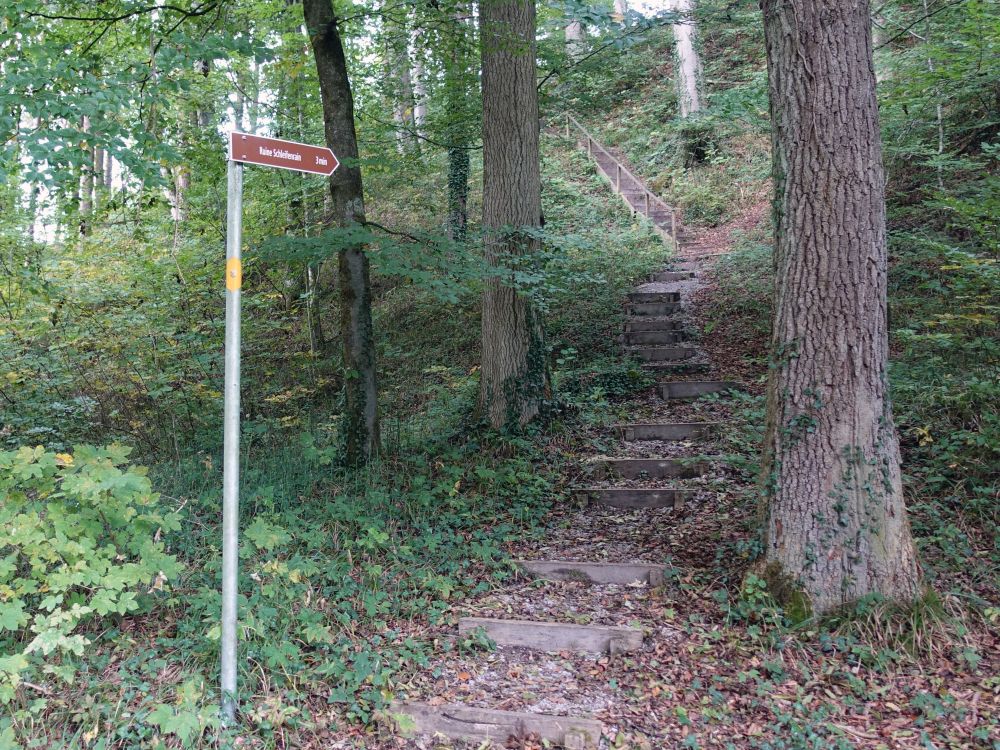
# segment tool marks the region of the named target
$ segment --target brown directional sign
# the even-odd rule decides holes
[[[234,161],[329,176],[338,168],[339,162],[331,150],[327,148],[290,141],[259,136],[232,131],[230,135],[230,159]]]

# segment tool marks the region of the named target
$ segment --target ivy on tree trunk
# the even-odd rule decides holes
[[[868,2],[849,0],[763,0],[771,105],[776,237],[776,291],[763,472],[765,527],[764,576],[795,617],[829,612],[872,593],[904,602],[919,594],[920,575],[903,500],[898,440],[893,421],[887,382],[887,258],[884,183]]]
[[[339,256],[339,283],[345,396],[343,434],[346,463],[354,465],[361,464],[373,457],[379,450],[379,428],[375,358],[372,321],[369,261],[362,245],[341,249]],[[362,178],[358,159],[353,100],[344,50],[331,0],[303,0],[303,11],[315,59],[320,87],[326,143],[341,161],[341,166],[330,176],[331,220],[343,228],[365,222]]]
[[[535,71],[535,0],[485,0],[481,5],[482,94],[483,98],[483,224],[486,235],[485,259],[496,272],[486,283],[483,298],[482,323],[481,408],[493,427],[524,425],[537,415],[550,386],[541,316],[528,298],[514,287],[510,270],[538,248],[538,241],[523,230],[541,226],[538,102]]]

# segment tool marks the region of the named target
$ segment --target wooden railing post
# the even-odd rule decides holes
[[[671,236],[675,246],[675,250],[678,246],[676,227],[676,210],[671,208]]]
[[[621,173],[622,171],[621,164],[616,162],[616,193],[621,193]]]
[[[592,157],[592,139],[588,134],[587,139],[587,152],[589,157]]]
[[[645,214],[648,218],[650,215],[650,194],[648,190],[646,190],[644,195],[645,199]]]
[[[565,130],[566,138],[569,139],[570,137],[570,117],[567,111],[565,118]]]

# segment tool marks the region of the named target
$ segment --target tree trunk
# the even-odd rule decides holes
[[[625,16],[628,12],[628,7],[627,0],[614,0],[612,17],[615,22],[622,23],[624,20]]]
[[[362,246],[355,246],[339,251],[339,282],[345,387],[345,408],[343,434],[346,462],[355,465],[364,463],[379,452],[379,435],[375,358],[371,311],[371,296],[368,259]],[[353,99],[344,51],[331,0],[303,0],[303,11],[316,63],[322,101],[326,143],[342,162],[330,179],[331,219],[342,227],[365,222],[362,179],[358,158]]]
[[[415,29],[413,36],[414,59],[412,79],[413,97],[413,123],[418,138],[424,138],[427,115],[427,93],[424,67],[421,48],[423,44],[421,29]]]
[[[83,237],[90,233],[90,221],[93,208],[93,199],[94,179],[93,164],[94,160],[93,148],[89,142],[89,135],[91,127],[89,116],[82,116],[81,129],[87,139],[83,144],[84,156],[80,177],[79,192],[79,232]]]
[[[572,20],[566,26],[564,30],[567,56],[574,62],[580,60],[586,52],[585,31],[582,23],[577,20]]]
[[[550,388],[542,321],[529,299],[512,287],[505,269],[524,263],[524,257],[536,250],[539,243],[520,230],[525,227],[539,227],[541,216],[539,154],[539,125],[535,67],[535,0],[484,0],[481,4],[482,93],[483,103],[483,225],[486,232],[486,260],[499,273],[487,281],[483,297],[482,323],[481,406],[492,426],[523,425],[535,417]]]
[[[95,212],[100,208],[101,198],[105,182],[104,170],[105,162],[105,150],[100,148],[94,148],[94,177],[93,200]]]
[[[105,189],[110,192],[113,186],[113,157],[110,151],[105,151],[104,184]]]
[[[413,91],[411,82],[409,57],[404,45],[403,51],[396,57],[396,69],[392,74],[398,76],[399,84],[394,110],[394,119],[397,126],[396,137],[398,150],[402,153],[414,145],[416,141],[413,123]]]
[[[871,593],[905,601],[918,595],[920,575],[902,496],[899,449],[888,396],[886,293],[887,258],[883,172],[868,3],[839,0],[763,0],[770,87],[776,234],[776,291],[762,480],[766,515],[764,576],[794,617],[829,612]]]
[[[672,28],[675,41],[676,67],[675,80],[677,89],[680,117],[685,118],[703,109],[700,95],[702,71],[700,59],[695,44],[696,29],[694,17],[692,0],[674,0],[671,7],[683,16],[682,22],[673,24]]]
[[[469,123],[470,113],[469,109],[471,68],[468,51],[468,31],[465,15],[469,10],[460,2],[455,8],[452,18],[454,35],[445,73],[446,98],[448,111],[448,215],[447,230],[449,238],[458,241],[464,240],[467,232],[470,163],[469,146],[471,139]]]

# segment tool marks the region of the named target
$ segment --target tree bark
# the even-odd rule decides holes
[[[94,175],[93,168],[94,158],[93,147],[89,142],[89,135],[91,128],[91,122],[89,116],[83,116],[81,122],[81,129],[87,139],[83,144],[84,156],[80,177],[79,194],[79,234],[86,237],[90,232],[90,222],[93,208]]]
[[[486,235],[485,256],[489,265],[499,273],[486,282],[483,299],[482,322],[481,407],[493,427],[524,425],[536,416],[549,390],[549,382],[542,319],[530,301],[509,282],[507,269],[520,264],[539,244],[522,230],[541,226],[538,105],[535,71],[535,0],[485,0],[480,5],[482,64],[483,129],[483,224]]]
[[[113,186],[113,157],[110,151],[105,151],[104,183],[106,190],[110,192]]]
[[[681,118],[685,118],[702,110],[701,93],[700,95],[702,71],[700,59],[695,44],[696,28],[693,13],[693,0],[673,0],[672,8],[684,16],[682,22],[671,24],[675,41],[676,68],[675,79]]]
[[[571,20],[565,27],[564,31],[567,56],[574,62],[580,60],[586,52],[586,37],[585,30],[582,23],[578,20]]]
[[[393,115],[397,128],[396,132],[397,148],[402,153],[415,145],[416,141],[414,122],[414,97],[411,79],[408,43],[404,40],[401,48],[393,56],[393,67],[389,72],[390,76],[398,79],[398,90],[394,91],[395,99],[393,110]]]
[[[863,0],[763,0],[771,105],[776,237],[775,259],[776,289],[762,479],[765,523],[764,577],[795,617],[829,612],[871,593],[906,602],[919,594],[920,576],[902,494],[899,450],[888,393],[886,292],[887,259],[883,169],[868,4]]]
[[[364,463],[376,455],[380,449],[375,356],[371,311],[371,296],[368,259],[361,245],[339,251],[339,284],[345,384],[345,409],[343,431],[345,459],[351,465]],[[342,162],[330,179],[331,219],[343,228],[365,221],[362,178],[358,158],[353,99],[344,50],[331,0],[303,0],[303,11],[316,63],[321,94],[326,142]]]
[[[95,211],[99,209],[101,201],[100,196],[102,195],[105,183],[104,169],[105,163],[105,150],[100,148],[94,148],[94,180],[93,199]]]
[[[453,36],[445,74],[446,104],[448,111],[448,213],[447,230],[450,240],[462,241],[466,238],[468,219],[468,205],[470,162],[469,147],[471,136],[469,123],[470,115],[471,81],[476,74],[470,63],[468,44],[470,35],[465,18],[469,10],[460,2],[455,8],[452,17]]]
[[[425,73],[422,54],[423,36],[421,29],[417,28],[413,34],[413,51],[414,49],[412,80],[413,100],[413,123],[418,138],[424,138],[427,116],[427,91],[425,79]]]

